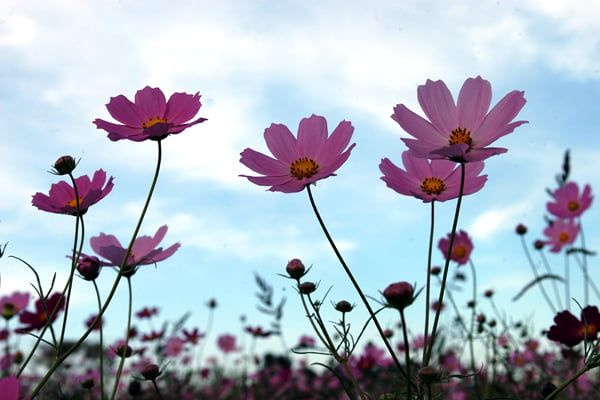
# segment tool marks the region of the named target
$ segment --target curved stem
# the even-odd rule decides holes
[[[557,311],[554,305],[551,301],[546,291],[542,281],[539,280],[539,276],[537,270],[528,250],[525,241],[524,236],[520,234],[522,246],[529,264],[535,279],[545,300],[548,304],[551,310],[554,315]]]
[[[129,355],[127,349],[130,336],[132,313],[132,291],[131,280],[128,276],[127,280],[128,288],[128,312],[126,332],[125,340],[119,364],[115,378],[115,380],[111,397],[111,400],[114,400],[118,389],[120,379],[124,365],[125,360]]]
[[[431,279],[432,257],[433,242],[434,234],[435,208],[434,206],[435,200],[431,200],[431,217],[428,250],[427,268],[426,287],[425,312],[425,316],[424,339],[425,347],[428,342],[429,338],[429,324],[430,308],[431,286]],[[426,350],[423,353],[423,366],[426,366]]]
[[[391,345],[385,336],[383,329],[375,315],[375,314],[361,288],[347,265],[329,233],[324,223],[316,206],[311,190],[310,185],[306,186],[311,205],[318,221],[329,243],[337,257],[345,272],[351,281],[354,287],[373,320],[374,323],[379,333],[385,344],[390,355],[394,361],[398,369],[405,378],[409,381],[409,385],[411,384],[410,379],[402,367]]]
[[[461,177],[459,191],[452,228],[449,241],[449,246],[447,251],[442,280],[438,301],[438,306],[436,310],[430,341],[429,343],[425,342],[425,347],[426,353],[424,365],[428,365],[435,342],[438,324],[443,302],[444,295],[447,279],[452,251],[457,227],[464,189],[465,175],[465,164],[461,163],[460,167],[461,171]]]

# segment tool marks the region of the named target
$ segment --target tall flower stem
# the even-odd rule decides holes
[[[452,228],[449,240],[449,246],[447,251],[440,291],[438,301],[438,306],[436,310],[430,341],[425,343],[425,349],[424,366],[428,365],[430,360],[437,333],[437,329],[441,312],[449,269],[451,255],[457,228],[461,204],[464,190],[465,174],[465,163],[461,163],[460,170],[461,168],[461,177],[459,191]]]
[[[69,355],[73,353],[85,340],[93,330],[93,327],[100,322],[113,297],[116,292],[119,283],[123,275],[131,250],[139,232],[147,211],[159,176],[162,157],[162,152],[161,141],[158,141],[158,152],[156,168],[152,182],[144,205],[128,247],[125,252],[124,256],[117,275],[113,283],[113,285],[101,309],[96,318],[76,343],[75,343],[58,358],[55,361],[38,384],[33,390],[29,397],[30,400],[34,399],[39,392],[55,371]],[[17,375],[17,377],[21,375],[24,369],[23,365]]]
[[[407,380],[408,385],[412,385],[412,382],[410,378],[402,367],[391,345],[387,339],[381,326],[374,312],[362,290],[353,275],[350,269],[347,265],[327,229],[321,217],[313,197],[310,185],[306,186],[310,202],[316,217],[325,235],[345,272],[351,281],[361,300],[367,309],[382,339],[385,344],[390,355],[394,361],[398,369]]]
[[[542,281],[539,281],[539,276],[535,264],[534,264],[526,245],[525,240],[523,235],[521,235],[521,241],[523,249],[531,269],[535,279],[538,283],[541,292],[545,300],[548,304],[553,314],[557,312],[557,311],[554,305],[551,301],[546,291]],[[558,297],[556,301],[559,301]]]
[[[406,321],[403,307],[399,311],[401,319],[403,336],[406,368],[406,373],[409,377],[411,376],[410,367],[410,351],[408,338]],[[411,400],[412,394],[412,386],[409,381],[409,383],[407,386],[407,400]]]
[[[100,382],[100,386],[101,400],[105,400],[104,385],[104,358],[103,335],[103,327],[101,322],[99,322],[99,362]],[[93,283],[97,299],[98,307],[100,313],[102,307],[102,303],[99,290],[95,280],[91,283]]]
[[[468,335],[469,349],[472,373],[476,373],[473,378],[474,380],[475,389],[477,396],[480,396],[479,379],[479,374],[476,370],[475,365],[474,336],[475,324],[475,320],[477,301],[477,286],[476,271],[473,262],[469,260],[469,265],[471,269],[472,275],[472,286],[473,292],[471,316],[470,326]]]
[[[425,306],[425,317],[424,336],[425,350],[429,339],[429,324],[430,308],[431,286],[431,278],[432,256],[433,244],[434,232],[435,210],[435,205],[434,207],[435,200],[431,200],[431,216],[429,240],[428,248],[427,269],[426,283]],[[425,366],[426,357],[427,351],[423,351],[423,366]]]
[[[132,313],[132,302],[133,304],[132,293],[131,278],[127,276],[128,294],[128,308],[127,323],[125,341],[123,345],[123,350],[120,355],[120,360],[116,375],[112,393],[111,400],[114,400],[116,396],[119,384],[120,379],[124,365],[125,360],[129,355],[127,349],[130,336]]]

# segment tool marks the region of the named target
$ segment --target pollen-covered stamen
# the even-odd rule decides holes
[[[445,189],[445,184],[443,180],[435,177],[426,177],[422,182],[420,187],[422,191],[430,195],[438,195],[442,193]]]
[[[470,131],[469,131],[465,128],[457,127],[459,128],[454,129],[449,136],[449,144],[452,145],[463,143],[467,143],[470,147],[472,143],[472,139]]]
[[[81,206],[83,200],[82,197],[79,197],[78,202],[75,198],[67,202],[66,205],[70,207],[77,208],[78,204]]]
[[[563,243],[565,243],[569,240],[570,236],[567,232],[563,232],[558,235],[558,240]]]
[[[580,207],[580,206],[579,202],[575,201],[570,201],[567,206],[568,210],[572,212],[573,212],[577,211]]]
[[[453,251],[453,256],[456,258],[461,259],[459,258],[464,258],[467,253],[467,251],[466,247],[462,245],[459,245],[455,247]]]
[[[319,171],[319,166],[313,158],[304,157],[296,160],[290,165],[290,174],[294,177],[298,179],[309,178],[315,175]]]
[[[168,122],[168,118],[166,117],[163,118],[159,116],[154,116],[156,117],[152,117],[147,121],[142,123],[142,128],[146,129],[158,123],[166,123]]]

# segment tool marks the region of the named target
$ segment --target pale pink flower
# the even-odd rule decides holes
[[[552,246],[549,251],[556,253],[560,252],[564,246],[571,244],[575,241],[579,232],[579,227],[576,221],[572,219],[567,220],[557,219],[552,222],[549,226],[545,228],[543,232],[547,239],[544,243]]]
[[[456,262],[460,265],[465,265],[468,261],[473,248],[473,244],[467,232],[461,230],[455,234],[452,250],[450,254],[450,259]],[[451,234],[448,234],[446,238],[440,239],[438,246],[444,257],[445,258],[447,256],[449,247]]]
[[[557,189],[552,193],[553,201],[547,203],[546,205],[548,212],[558,218],[574,218],[579,216],[590,207],[593,200],[590,184],[586,184],[582,192],[580,192],[579,186],[574,182],[567,182],[564,186]]]
[[[170,338],[169,338],[165,345],[164,350],[165,354],[170,357],[175,357],[182,353],[184,349],[184,346],[185,342],[181,339],[177,337],[172,337]]]

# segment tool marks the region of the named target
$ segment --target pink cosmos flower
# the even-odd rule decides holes
[[[189,127],[205,121],[207,118],[199,118],[193,121],[189,122],[198,112],[201,106],[199,92],[194,95],[183,93],[173,93],[167,102],[162,89],[147,86],[137,92],[133,103],[123,95],[112,97],[106,107],[113,118],[123,124],[117,124],[98,119],[92,121],[98,129],[103,129],[109,133],[108,138],[113,141],[124,139],[140,142],[148,139],[157,140],[162,140],[170,134],[177,134]]]
[[[134,273],[136,267],[140,265],[154,264],[167,258],[174,254],[180,246],[179,242],[174,244],[165,250],[161,247],[157,247],[165,236],[168,229],[167,225],[163,225],[157,231],[154,237],[148,236],[139,236],[135,240],[125,266]],[[95,253],[107,260],[100,263],[105,266],[120,266],[123,261],[126,252],[126,248],[124,248],[115,236],[102,233],[99,236],[90,238],[90,244]]]
[[[587,306],[581,312],[581,319],[577,319],[573,314],[568,311],[558,312],[554,318],[554,324],[548,331],[547,336],[550,340],[559,342],[567,346],[572,347],[584,340],[591,341],[596,340],[600,326],[600,314],[596,306]]]
[[[462,87],[456,105],[449,90],[443,81],[435,81],[427,80],[426,84],[418,87],[418,100],[428,120],[423,118],[410,110],[403,104],[396,105],[392,118],[415,139],[401,139],[417,157],[433,159],[447,159],[459,162],[481,161],[493,155],[505,153],[508,149],[491,147],[486,147],[499,138],[512,132],[517,127],[528,121],[510,122],[515,118],[526,102],[523,91],[511,91],[495,106],[488,112],[491,102],[492,93],[490,82],[479,77],[466,79]]]
[[[174,336],[174,337],[169,338],[166,343],[164,349],[165,355],[166,355],[170,357],[175,357],[179,355],[183,352],[185,343],[184,340]]]
[[[444,201],[457,198],[459,194],[461,174],[460,167],[453,162],[445,160],[429,160],[415,157],[410,151],[406,151],[401,154],[405,171],[398,167],[387,158],[382,159],[379,168],[384,175],[381,179],[386,183],[388,187],[401,194],[415,197],[427,202],[436,201]],[[473,162],[466,166],[463,195],[468,195],[479,191],[484,185],[487,180],[487,175],[478,175],[484,168],[484,162]]]
[[[228,353],[235,351],[238,349],[236,343],[236,337],[232,335],[228,334],[224,334],[220,336],[219,336],[217,340],[217,344],[219,348],[222,352],[227,354]]]
[[[53,322],[58,317],[59,311],[63,309],[65,305],[65,298],[59,293],[55,293],[46,298],[43,303],[39,298],[35,303],[35,312],[25,311],[22,312],[19,319],[21,323],[26,325],[15,330],[19,333],[26,333],[35,330],[41,329],[48,324],[48,318],[54,311],[54,314],[49,322]]]
[[[544,243],[552,246],[549,251],[556,253],[560,252],[564,245],[565,246],[571,244],[575,241],[579,232],[579,227],[575,220],[571,219],[567,220],[558,219],[553,221],[551,225],[545,228],[543,232],[548,238]]]
[[[470,255],[473,249],[473,245],[471,240],[468,234],[463,230],[461,230],[455,234],[452,251],[450,255],[450,259],[456,262],[460,265],[464,265],[468,262]],[[440,239],[438,246],[444,257],[444,259],[447,255],[449,247],[451,234],[448,234],[446,238]]]
[[[18,400],[20,393],[20,388],[19,379],[13,376],[8,376],[0,379],[0,392],[2,400]]]
[[[334,175],[335,171],[347,160],[355,144],[348,146],[353,133],[354,128],[349,121],[341,121],[329,137],[326,118],[314,114],[310,117],[300,120],[297,139],[286,126],[281,124],[273,124],[265,130],[264,135],[267,146],[275,158],[270,157],[249,148],[245,149],[241,154],[240,162],[252,170],[265,176],[253,176],[241,175],[257,185],[270,186],[269,190],[287,193],[300,192],[309,184]]]
[[[579,216],[590,207],[594,197],[591,194],[591,188],[589,184],[585,185],[583,192],[580,193],[579,186],[574,182],[567,182],[564,186],[557,189],[552,193],[553,200],[555,201],[547,203],[547,210],[553,215],[558,218],[574,218]]]
[[[21,310],[26,308],[29,302],[30,297],[29,293],[23,292],[15,292],[10,295],[0,298],[0,315],[7,320],[18,314]]]
[[[106,172],[101,169],[95,172],[91,181],[88,175],[85,175],[75,179],[75,183],[79,199],[79,213],[77,207],[77,201],[74,188],[69,183],[62,181],[52,184],[48,195],[39,192],[34,195],[32,199],[32,205],[41,210],[54,213],[74,215],[83,215],[91,205],[95,204],[111,192],[113,185],[113,176],[106,183]]]

